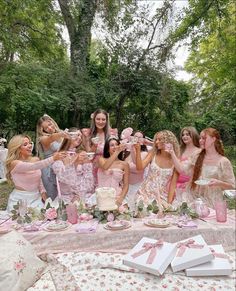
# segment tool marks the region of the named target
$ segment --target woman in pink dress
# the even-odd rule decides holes
[[[200,152],[199,143],[199,135],[196,129],[195,128],[190,126],[191,127],[185,127],[181,130],[180,137],[180,161],[184,163],[188,163],[189,159],[194,155],[195,155]],[[191,179],[191,174],[192,176],[191,170],[188,174],[181,172],[178,176],[176,188],[176,190],[171,192],[170,195],[170,199],[171,203],[175,199],[177,203],[182,203],[182,202],[187,200],[187,196],[186,187]]]
[[[62,195],[62,199],[66,202],[72,202],[76,200],[81,200],[85,202],[94,192],[94,181],[92,161],[89,158],[86,152],[81,148],[82,140],[82,135],[81,131],[76,128],[72,128],[68,131],[69,139],[64,139],[60,148],[60,151],[66,151],[69,155],[62,161],[57,161],[53,163],[52,168],[57,177]]]
[[[168,149],[176,168],[178,172],[182,172],[189,173],[190,169],[193,173],[192,178],[187,188],[188,196],[188,202],[192,202],[199,197],[205,201],[209,207],[215,207],[215,202],[223,199],[223,191],[227,189],[235,189],[235,179],[232,165],[230,161],[225,157],[223,145],[219,132],[213,128],[207,128],[201,131],[199,143],[200,145],[201,151],[192,157],[187,164],[179,161],[172,148]]]
[[[177,173],[174,168],[174,165],[170,154],[166,151],[166,147],[170,144],[172,145],[177,156],[179,155],[179,144],[176,137],[172,132],[167,130],[162,130],[164,131],[157,132],[154,137],[154,141],[153,150],[149,152],[144,160],[141,159],[141,148],[140,144],[135,145],[136,151],[136,164],[138,170],[142,170],[150,164],[149,171],[147,177],[141,185],[137,193],[136,200],[136,204],[137,206],[141,200],[146,208],[154,200],[156,200],[158,204],[159,210],[162,211],[163,207],[167,207],[170,201],[169,196],[169,192],[171,191],[171,187],[175,188],[175,184],[171,183]]]
[[[98,178],[98,187],[113,187],[116,191],[116,202],[118,206],[128,203],[124,200],[128,191],[129,185],[129,167],[128,163],[122,160],[123,152],[125,148],[125,145],[121,144],[118,139],[114,137],[109,137],[105,143],[103,157],[100,157],[98,163],[99,163]]]
[[[66,157],[66,154],[63,152],[59,153],[55,153],[50,157],[44,160],[39,161],[38,157],[32,157],[33,144],[29,136],[23,135],[16,135],[9,141],[8,148],[8,153],[6,161],[6,176],[8,180],[14,184],[14,190],[10,194],[7,207],[8,213],[12,210],[14,205],[16,205],[20,200],[24,201],[26,207],[43,207],[42,200],[46,200],[47,196],[46,190],[43,186],[41,178],[41,169],[47,167],[55,161]]]
[[[117,136],[117,130],[115,129],[111,129],[109,119],[109,113],[102,109],[97,109],[91,116],[91,125],[90,129],[86,128],[82,129],[83,137],[83,143],[87,152],[95,152],[95,157],[93,161],[94,170],[95,182],[97,185],[97,181],[98,161],[99,159],[103,154],[104,147],[105,141],[108,137],[112,135]]]

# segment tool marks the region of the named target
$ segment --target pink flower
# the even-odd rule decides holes
[[[94,218],[93,217],[91,214],[87,213],[82,213],[79,217],[80,220],[83,221],[88,221]]]
[[[124,213],[126,210],[126,208],[122,205],[120,205],[118,210],[119,210],[120,213]]]
[[[122,141],[124,139],[128,139],[129,140],[131,135],[133,131],[134,130],[130,127],[126,128],[122,131],[121,136]]]
[[[57,218],[57,212],[55,208],[49,208],[48,210],[47,208],[45,215],[48,220],[52,220],[56,218]]]
[[[21,261],[20,259],[19,261],[14,263],[14,269],[18,272],[22,272],[25,267],[26,267],[26,263]]]
[[[113,213],[109,213],[107,216],[107,221],[110,222],[114,221],[114,217],[115,218]]]

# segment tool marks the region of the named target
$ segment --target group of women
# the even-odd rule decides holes
[[[70,202],[81,199],[85,204],[89,204],[97,187],[113,187],[116,191],[116,202],[118,206],[127,204],[133,211],[140,200],[146,206],[154,200],[158,202],[160,209],[171,204],[180,203],[184,201],[191,202],[197,197],[201,197],[213,208],[215,201],[222,199],[223,189],[235,189],[235,179],[231,163],[224,155],[223,145],[218,130],[211,128],[202,129],[200,136],[194,127],[186,127],[181,130],[179,143],[175,135],[170,130],[163,130],[156,133],[152,142],[140,131],[133,132],[133,138],[128,142],[118,138],[118,130],[110,128],[109,115],[106,111],[98,109],[91,116],[91,125],[89,129],[82,129],[72,128],[68,130],[60,130],[56,122],[46,114],[40,118],[37,124],[36,135],[36,151],[41,159],[32,156],[33,144],[29,136],[23,135],[13,136],[8,145],[8,154],[6,162],[7,179],[14,183],[14,189],[9,197],[7,209],[11,211],[14,205],[20,200],[24,200],[28,206],[37,207],[42,207],[43,203],[47,197],[56,198],[59,192],[63,200]],[[195,182],[200,179],[208,180],[207,185],[199,186]]]

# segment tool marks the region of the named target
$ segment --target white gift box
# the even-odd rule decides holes
[[[176,245],[178,249],[176,253],[176,255],[171,263],[171,265],[173,272],[175,272],[179,271],[199,265],[210,261],[214,259],[214,257],[209,247],[206,243],[201,235],[198,235],[182,241],[176,243]]]
[[[209,245],[210,249],[213,250],[214,259],[212,261],[190,268],[185,270],[187,276],[216,276],[231,275],[232,273],[232,267],[228,259],[228,257],[225,253],[223,248],[222,245]]]
[[[134,247],[123,259],[123,264],[155,275],[162,275],[174,257],[176,252],[176,244],[161,241],[161,240],[158,241],[154,239],[143,237]]]

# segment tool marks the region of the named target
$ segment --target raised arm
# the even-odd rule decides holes
[[[56,133],[54,133],[50,135],[41,136],[39,141],[40,141],[41,144],[46,151],[54,141],[59,141],[63,138],[70,138],[70,136],[64,131],[60,131]]]
[[[175,169],[174,172],[172,176],[170,184],[168,193],[167,202],[171,204],[173,202],[176,188],[177,182],[179,175],[179,174]]]
[[[123,185],[122,190],[119,196],[116,201],[116,202],[119,206],[123,203],[122,202],[126,196],[127,193],[129,188],[129,176],[130,172],[129,165],[127,162],[124,162],[124,170],[123,181]]]
[[[19,172],[17,173],[23,172],[35,170],[42,169],[48,166],[54,162],[55,161],[60,159],[64,159],[66,157],[66,153],[62,152],[55,152],[53,156],[46,159],[34,162],[33,163],[29,162],[25,162],[20,160],[16,160],[11,163],[11,172]]]
[[[100,157],[98,161],[99,167],[103,169],[104,170],[105,170],[109,169],[112,164],[117,158],[120,153],[121,152],[125,149],[125,145],[121,144],[117,146],[115,152],[108,158],[106,158]]]
[[[149,152],[146,157],[142,160],[141,153],[141,145],[138,143],[134,145],[134,146],[136,150],[136,166],[137,170],[143,170],[152,160],[154,156],[154,152],[152,151]]]

